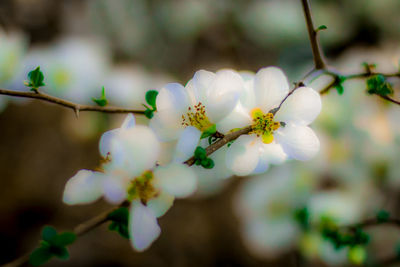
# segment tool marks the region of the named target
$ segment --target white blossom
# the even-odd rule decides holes
[[[227,166],[232,169],[235,174],[240,175],[263,172],[267,170],[269,163],[275,164],[282,163],[287,157],[303,161],[311,159],[319,150],[320,143],[312,129],[308,126],[317,116],[321,109],[321,102],[320,95],[312,89],[307,87],[300,87],[285,99],[289,92],[289,85],[286,77],[282,71],[274,66],[259,70],[256,75],[242,74],[246,86],[234,111],[220,123],[220,128],[224,131],[252,125],[253,128],[249,135],[240,136],[232,145],[227,155]],[[274,109],[279,109],[275,114]]]
[[[190,167],[177,160],[163,166],[155,166],[160,152],[160,144],[156,136],[148,126],[136,125],[134,116],[130,114],[126,118],[121,127],[104,133],[100,141],[100,152],[107,162],[102,165],[103,171],[95,171],[81,170],[67,182],[63,198],[64,202],[71,205],[76,204],[85,204],[93,202],[103,196],[109,203],[119,204],[126,200],[130,201],[129,228],[132,246],[136,250],[141,251],[149,247],[160,234],[160,229],[157,222],[157,218],[163,215],[172,205],[175,197],[179,198],[188,197],[197,189],[197,179]]]
[[[157,111],[149,124],[155,131],[162,141],[167,141],[176,140],[184,128],[188,126],[194,126],[202,132],[209,130],[213,127],[218,128],[218,123],[232,111],[235,107],[239,98],[239,94],[243,89],[243,82],[239,74],[231,70],[221,70],[215,73],[203,70],[196,72],[193,78],[189,81],[185,87],[178,83],[170,83],[161,88],[156,100]]]

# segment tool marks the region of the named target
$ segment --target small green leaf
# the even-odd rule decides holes
[[[101,97],[99,99],[93,98],[92,97],[92,101],[93,101],[98,105],[102,107],[106,106],[108,103],[108,101],[105,94],[105,89],[103,85],[102,90]]]
[[[45,226],[42,231],[42,239],[45,241],[50,242],[51,239],[57,235],[57,231],[51,226]]]
[[[336,80],[335,87],[339,95],[342,95],[344,93],[344,89],[343,84],[345,82],[346,78],[345,76],[338,75],[340,76],[337,76]]]
[[[216,133],[216,125],[214,124],[211,126],[206,130],[202,132],[201,139],[206,138],[210,136],[211,136]]]
[[[326,30],[327,28],[327,26],[325,25],[320,25],[316,30],[317,32],[321,30]]]
[[[146,101],[153,109],[153,111],[156,111],[156,100],[158,93],[158,91],[154,90],[149,90],[148,92],[147,90],[145,97]]]
[[[343,85],[339,83],[339,85],[338,83],[335,87],[339,95],[342,95],[344,93],[344,89]]]
[[[309,212],[306,206],[302,208],[295,211],[295,218],[300,225],[303,230],[305,230],[309,229],[310,225],[309,217]]]
[[[154,115],[154,111],[149,109],[147,109],[144,111],[144,115],[149,119],[151,119]]]
[[[129,219],[129,209],[126,207],[122,207],[115,210],[108,215],[108,219],[112,221],[125,223],[125,222],[127,223]]]
[[[68,260],[69,258],[69,253],[67,249],[68,248],[62,247],[51,247],[50,250],[51,253],[58,258],[62,259],[63,260]]]
[[[202,168],[203,166],[206,169],[212,169],[215,165],[214,161],[210,158],[207,158],[201,161]]]
[[[76,239],[76,234],[71,232],[64,232],[55,236],[50,240],[50,244],[53,246],[60,247],[64,247],[69,245],[73,243]]]
[[[370,94],[375,94],[385,96],[392,94],[393,94],[393,90],[392,85],[388,82],[387,82],[385,77],[383,75],[379,74],[372,77],[367,80],[367,92]]]
[[[109,226],[109,230],[118,232],[122,237],[129,239],[128,223],[129,217],[129,211],[127,207],[122,207],[112,212],[108,215],[108,219],[112,221],[110,225]]]
[[[195,149],[194,156],[196,159],[200,159],[201,160],[206,158],[206,150],[203,148],[199,146]]]
[[[29,72],[27,76],[28,77],[28,81],[24,82],[25,86],[30,87],[32,91],[37,91],[39,87],[45,86],[44,79],[44,75],[40,69],[40,66],[37,67],[37,68]]]
[[[384,210],[381,210],[377,213],[376,218],[379,223],[387,222],[388,221],[390,217],[390,213],[388,211]]]
[[[51,259],[53,255],[48,247],[40,247],[36,249],[30,254],[29,261],[29,263],[34,266],[38,266],[42,265]]]

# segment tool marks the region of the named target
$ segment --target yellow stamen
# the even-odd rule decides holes
[[[128,188],[127,193],[127,198],[130,202],[137,199],[141,201],[142,203],[146,204],[149,200],[158,196],[159,192],[154,186],[152,182],[153,180],[153,175],[152,171],[145,171],[142,175],[134,178]]]
[[[182,125],[186,127],[189,126],[193,126],[200,130],[202,132],[207,131],[210,127],[214,126],[213,125],[208,118],[206,114],[205,107],[200,101],[198,104],[193,107],[195,108],[189,107],[187,112],[186,115],[182,115]]]
[[[271,113],[264,114],[260,108],[255,108],[251,110],[250,114],[253,119],[252,132],[251,130],[250,134],[255,134],[262,137],[262,141],[266,144],[270,144],[274,139],[273,132],[277,130],[282,125],[278,122],[274,121],[274,115],[275,114]]]

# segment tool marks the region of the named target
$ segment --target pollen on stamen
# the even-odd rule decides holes
[[[188,107],[188,111],[187,113],[182,115],[182,125],[186,127],[189,126],[193,126],[197,128],[201,131],[205,131],[206,130],[211,126],[213,125],[209,120],[206,114],[205,107],[200,101],[198,104],[193,106],[193,109],[192,107]]]
[[[269,113],[265,114],[258,108],[256,108],[251,111],[251,115],[253,119],[252,132],[251,130],[250,134],[256,134],[258,138],[259,137],[262,136],[263,138],[263,142],[267,144],[271,143],[273,140],[273,132],[275,131],[281,126],[280,122],[275,122],[274,119],[274,115],[273,113]]]

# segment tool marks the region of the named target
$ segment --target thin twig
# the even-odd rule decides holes
[[[320,92],[321,95],[328,93],[338,82],[340,76],[344,77],[346,81],[347,80],[355,79],[368,78],[378,75],[382,75],[386,78],[396,77],[400,77],[400,73],[396,72],[397,73],[391,73],[387,74],[383,73],[365,72],[354,74],[346,75],[342,75],[338,72],[326,71],[325,73],[333,77],[335,79],[334,80],[324,87]],[[379,97],[383,99],[391,102],[395,104],[400,105],[400,101],[394,99],[388,96],[381,95],[377,94]]]
[[[31,92],[17,91],[5,89],[0,89],[0,95],[5,95],[18,97],[29,98],[37,99],[52,103],[66,107],[72,109],[77,115],[81,111],[93,111],[107,113],[125,113],[144,114],[144,111],[125,108],[119,107],[105,106],[105,107],[90,105],[83,105],[75,103],[59,98],[49,95],[39,91],[35,92]]]
[[[110,213],[123,206],[125,206],[129,205],[129,202],[125,201],[120,206],[116,207],[115,207],[96,216],[74,227],[73,232],[79,237],[96,228],[104,223],[108,221],[108,217]],[[4,267],[15,267],[20,266],[28,262],[31,252],[20,257],[9,263],[4,265]]]
[[[314,27],[309,0],[301,0],[304,13],[308,32],[309,37],[311,45],[313,56],[315,68],[318,70],[327,68],[323,58],[323,53],[318,40],[318,34]]]

